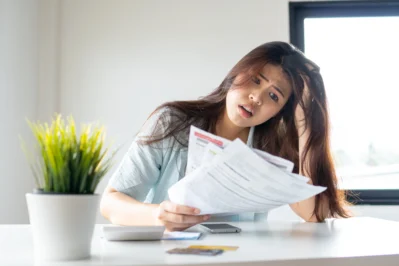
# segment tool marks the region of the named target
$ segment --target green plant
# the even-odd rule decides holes
[[[36,185],[39,189],[48,192],[74,194],[93,194],[98,184],[111,167],[111,161],[115,154],[114,151],[109,158],[105,158],[108,153],[108,148],[103,151],[104,139],[104,128],[97,125],[83,125],[80,136],[77,135],[74,119],[70,116],[65,122],[61,115],[56,115],[50,126],[46,123],[36,123],[28,122],[35,138],[36,145],[34,150],[36,153],[36,160],[34,155],[28,151],[24,142],[22,142],[22,147],[30,163],[31,169],[35,177]]]

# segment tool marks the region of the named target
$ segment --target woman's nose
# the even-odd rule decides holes
[[[251,93],[249,96],[249,97],[256,105],[260,105],[262,104],[261,99],[259,94]]]

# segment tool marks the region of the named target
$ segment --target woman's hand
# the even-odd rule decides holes
[[[165,201],[160,204],[156,210],[155,216],[157,220],[157,222],[165,226],[168,231],[180,231],[188,228],[197,224],[205,221],[209,219],[211,215],[198,215],[201,211],[192,207],[181,205],[176,204],[169,201]]]

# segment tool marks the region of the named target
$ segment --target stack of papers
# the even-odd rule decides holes
[[[202,214],[233,214],[245,212],[266,212],[276,207],[301,201],[324,191],[326,187],[315,186],[308,184],[309,178],[292,173],[294,164],[284,159],[256,149],[250,148],[239,139],[232,142],[204,131],[192,126],[190,132],[187,169],[186,176],[168,190],[169,198],[174,203],[200,208]]]

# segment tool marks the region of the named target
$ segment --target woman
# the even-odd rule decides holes
[[[197,215],[200,210],[187,206],[178,205],[168,201],[167,189],[183,177],[187,161],[187,149],[190,124],[230,140],[239,138],[251,146],[292,161],[295,165],[294,172],[309,177],[311,184],[328,187],[324,192],[306,200],[289,205],[293,211],[306,221],[320,222],[329,217],[348,217],[344,196],[337,188],[337,180],[329,146],[329,120],[324,85],[318,67],[293,46],[283,42],[264,43],[250,52],[239,61],[228,74],[218,88],[207,96],[195,101],[179,101],[166,103],[156,109],[133,142],[128,152],[105,190],[101,204],[101,213],[113,223],[124,225],[145,225],[163,224],[170,230],[181,230],[210,219],[210,215]],[[263,214],[246,214],[253,219],[260,218]],[[244,214],[231,216],[224,219],[240,219]]]

